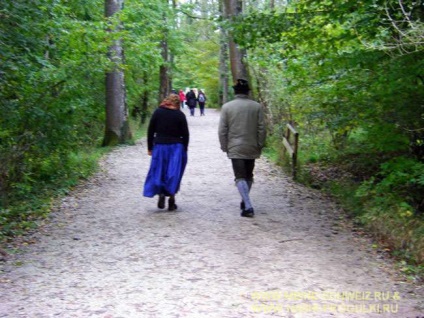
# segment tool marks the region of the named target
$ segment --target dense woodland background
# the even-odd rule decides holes
[[[224,0],[173,1],[163,0],[44,0],[2,0],[0,7],[0,235],[3,240],[24,233],[49,213],[54,198],[63,194],[94,171],[101,154],[111,146],[130,143],[139,135],[149,114],[170,90],[191,87],[204,88],[208,97],[208,107],[218,107],[231,97],[231,86],[235,75],[248,77],[253,87],[253,97],[263,104],[267,113],[269,136],[266,153],[285,167],[289,167],[282,151],[282,140],[287,122],[293,124],[300,133],[299,181],[331,193],[345,208],[354,221],[375,235],[387,250],[402,260],[402,270],[414,277],[424,260],[424,1],[380,0]]]

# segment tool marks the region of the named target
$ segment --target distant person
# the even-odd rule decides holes
[[[180,100],[178,94],[170,94],[160,105],[154,112],[149,123],[147,135],[148,154],[152,156],[151,162],[144,186],[144,196],[149,197],[159,196],[158,203],[158,208],[164,209],[166,197],[169,197],[168,204],[168,210],[171,211],[178,209],[175,200],[175,196],[179,189],[187,161],[187,152],[189,141],[189,133],[188,126],[185,114],[180,109]]]
[[[235,99],[224,104],[221,111],[218,133],[221,148],[232,162],[236,185],[242,199],[240,206],[242,217],[254,217],[254,211],[249,195],[253,182],[253,172],[255,164],[255,159],[259,158],[265,142],[266,134],[263,109],[260,104],[248,98],[250,89],[247,81],[239,78],[233,87],[235,94]]]
[[[200,114],[202,116],[206,115],[204,114],[206,99],[207,101],[206,96],[202,90],[199,90],[198,98],[197,99],[199,104]]]
[[[180,88],[179,93],[180,106],[183,110],[184,109],[184,105],[186,98],[184,91],[181,89]]]
[[[195,109],[197,105],[197,101],[195,93],[193,89],[191,89],[186,95],[186,103],[190,110],[190,116],[194,116],[195,114]]]

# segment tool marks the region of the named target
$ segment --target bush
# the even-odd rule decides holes
[[[421,265],[424,261],[424,185],[424,164],[411,158],[403,157],[397,157],[381,165],[381,170],[377,175],[362,183],[356,192],[356,196],[361,200],[364,208],[359,218],[362,223],[371,228],[378,238],[397,251],[397,254],[401,254],[411,262]]]

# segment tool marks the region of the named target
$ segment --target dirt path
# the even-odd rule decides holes
[[[105,158],[102,171],[86,185],[64,199],[59,210],[52,214],[52,222],[31,238],[34,242],[0,266],[0,317],[56,317],[147,318],[188,317],[192,318],[261,317],[392,317],[410,318],[423,317],[423,289],[403,282],[394,275],[390,264],[372,250],[366,240],[351,233],[338,218],[334,205],[314,191],[295,184],[268,161],[261,159],[257,163],[252,199],[256,213],[255,219],[240,218],[239,199],[233,180],[230,162],[219,149],[217,137],[218,111],[208,110],[205,117],[188,117],[191,135],[189,161],[177,202],[178,212],[158,211],[155,199],[141,197],[142,187],[149,163],[144,140],[133,146],[119,148]]]

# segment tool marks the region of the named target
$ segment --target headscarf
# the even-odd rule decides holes
[[[170,95],[161,102],[160,107],[165,108],[176,110],[179,110],[180,108],[180,99],[178,95],[176,94],[171,93]]]

